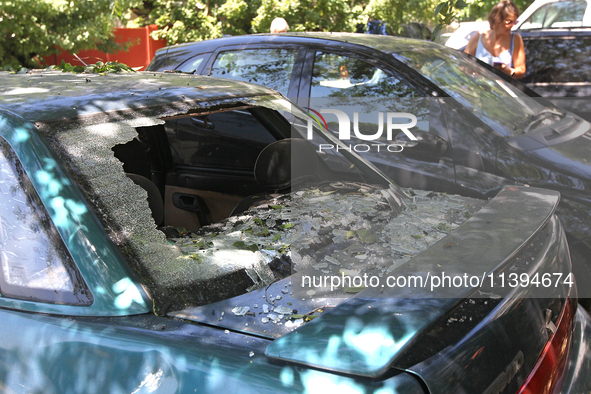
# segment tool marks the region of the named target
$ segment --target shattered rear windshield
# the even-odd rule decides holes
[[[191,115],[169,113],[164,120],[139,116],[106,123],[94,122],[54,125],[49,132],[50,140],[94,209],[97,216],[154,302],[155,313],[161,313],[216,302],[267,286],[304,268],[326,269],[331,266],[346,270],[361,264],[384,273],[423,250],[466,219],[463,200],[446,199],[444,203],[435,203],[426,193],[417,197],[403,192],[353,153],[318,155],[314,143],[323,142],[339,143],[335,138],[316,129],[315,141],[286,139],[305,132],[296,126],[307,124],[306,116],[282,99],[265,97],[221,101],[192,110]],[[245,136],[224,127],[241,127],[243,116],[251,130],[269,131],[269,137],[255,138],[249,149],[262,151],[256,161],[260,167],[268,147],[270,152],[262,169],[219,165],[220,156],[234,159],[224,149]],[[277,111],[297,116],[293,131]],[[132,147],[131,141],[141,150],[127,155],[118,151],[119,146]],[[393,221],[404,211],[405,225]],[[174,149],[182,153],[183,161],[179,162]],[[459,212],[457,217],[448,216],[450,211]],[[146,183],[137,182],[138,177],[148,179]],[[224,112],[232,121],[224,122]],[[407,211],[409,206],[418,212]],[[417,209],[417,201],[424,203]]]

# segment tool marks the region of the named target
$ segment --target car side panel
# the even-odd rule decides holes
[[[515,184],[510,178],[495,173],[497,156],[497,151],[502,140],[494,131],[478,119],[470,114],[450,98],[445,98],[442,105],[447,121],[450,142],[452,147],[455,166],[456,186],[453,191],[460,194],[478,198],[489,198],[495,196],[504,185]]]
[[[329,392],[337,392],[344,387],[355,388],[364,393],[397,392],[424,394],[420,381],[406,373],[394,372],[388,378],[381,380],[355,379],[269,360],[262,352],[270,341],[215,328],[184,323],[166,318],[147,315],[115,319],[71,319],[1,310],[0,314],[3,323],[0,328],[0,379],[3,383],[0,391],[12,393],[42,392],[47,394],[60,393],[209,393],[294,393],[315,392],[321,387]],[[17,333],[13,327],[20,327]]]

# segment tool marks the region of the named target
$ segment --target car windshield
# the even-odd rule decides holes
[[[420,73],[442,89],[446,93],[457,101],[502,136],[507,138],[531,131],[536,128],[529,126],[543,117],[554,116],[550,121],[558,121],[562,113],[554,108],[550,108],[533,98],[518,90],[490,71],[464,58],[463,54],[457,51],[446,48],[410,51],[394,54],[395,58],[401,61]]]

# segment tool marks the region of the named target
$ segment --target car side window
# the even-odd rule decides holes
[[[2,297],[50,303],[74,305],[91,305],[93,298],[51,219],[15,153],[6,141],[0,137],[0,292]]]
[[[268,48],[266,49],[257,49],[241,50],[220,52],[217,57],[213,65],[210,75],[212,76],[226,78],[258,84],[278,91],[287,97],[290,81],[297,53],[297,48]]]
[[[176,121],[175,132],[168,126],[167,131],[173,154],[174,164],[210,168],[252,171],[258,155],[263,148],[277,139],[247,110],[235,110],[210,114],[205,116],[180,118]]]
[[[551,3],[541,7],[537,10],[521,25],[519,29],[524,30],[544,28],[560,28],[581,27],[583,23],[583,18],[587,4],[587,1],[563,1],[559,2]]]
[[[578,36],[573,38],[533,38],[524,40],[526,55],[526,74],[522,81],[525,83],[548,82],[586,82],[591,80],[591,68],[587,62],[591,57],[591,37],[584,37]]]
[[[210,57],[210,52],[205,54],[201,54],[194,57],[188,60],[178,67],[177,70],[186,73],[195,73],[199,74],[204,64],[204,60]]]
[[[318,51],[315,56],[311,84],[310,97],[413,97],[418,96],[414,90],[402,81],[367,62],[351,57],[338,54]]]

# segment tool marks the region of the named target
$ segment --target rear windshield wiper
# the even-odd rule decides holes
[[[188,74],[194,74],[195,70],[194,70],[190,72],[178,70],[164,70],[163,73],[171,73]]]

